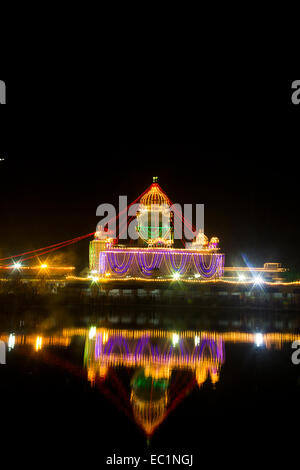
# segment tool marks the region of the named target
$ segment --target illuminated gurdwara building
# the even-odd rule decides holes
[[[157,178],[154,178],[153,183],[140,199],[138,209],[136,213],[136,230],[139,236],[134,246],[123,246],[116,244],[114,239],[107,236],[107,232],[100,230],[96,232],[94,240],[90,242],[90,272],[104,278],[165,279],[180,278],[205,280],[223,278],[225,256],[220,251],[218,238],[214,237],[209,241],[206,235],[200,231],[189,247],[181,248],[174,248],[174,216],[178,215],[172,211],[172,205],[169,199],[157,182]]]

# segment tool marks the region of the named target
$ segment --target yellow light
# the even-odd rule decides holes
[[[102,341],[104,345],[108,340],[108,332],[104,331],[103,334]]]
[[[46,264],[41,264],[40,268],[41,266],[41,269],[45,269],[49,266]]]
[[[42,346],[43,338],[39,336],[36,338],[36,342],[35,347],[36,351],[38,351],[42,349]]]

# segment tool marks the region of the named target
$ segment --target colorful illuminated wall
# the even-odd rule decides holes
[[[124,277],[145,278],[166,277],[183,276],[187,277],[191,276],[203,279],[222,278],[224,271],[224,267],[225,255],[218,253],[211,253],[188,250],[180,250],[160,248],[149,248],[145,249],[131,248],[112,248],[104,251],[98,250],[91,241],[91,262],[90,266],[91,270],[101,275],[116,278]]]

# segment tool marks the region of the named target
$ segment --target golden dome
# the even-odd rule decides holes
[[[145,205],[143,206],[160,205],[166,205],[170,206],[172,204],[171,203],[168,197],[163,191],[157,182],[154,182],[150,187],[150,189],[144,194],[140,200],[140,204]]]

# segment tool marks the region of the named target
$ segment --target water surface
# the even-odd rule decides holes
[[[80,456],[102,467],[105,456],[113,452],[123,455],[141,455],[145,452],[193,452],[198,466],[207,459],[213,465],[271,465],[281,456],[292,463],[297,454],[300,388],[300,367],[292,363],[292,343],[300,338],[297,319],[277,318],[262,329],[262,319],[250,321],[247,326],[220,319],[218,329],[185,328],[173,330],[169,328],[125,324],[77,326],[55,329],[26,330],[22,327],[0,333],[1,339],[7,346],[6,365],[0,366],[0,389],[2,409],[2,449],[17,463],[31,462],[31,466],[40,466],[39,454],[52,465],[73,464]]]

